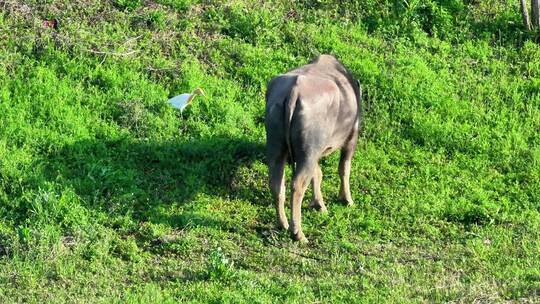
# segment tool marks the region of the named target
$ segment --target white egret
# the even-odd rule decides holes
[[[184,93],[176,96],[168,100],[168,101],[173,107],[178,109],[182,112],[192,101],[195,96],[199,95],[206,96],[201,88],[197,88],[191,93]]]

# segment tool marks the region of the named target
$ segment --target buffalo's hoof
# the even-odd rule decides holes
[[[324,203],[319,203],[318,201],[314,200],[310,203],[309,207],[316,210],[321,213],[327,213],[328,211]]]
[[[340,196],[339,195],[338,200],[344,202],[346,206],[351,207],[355,205],[353,200],[351,198],[347,198],[342,196]]]
[[[289,227],[289,224],[286,222],[282,222],[278,220],[276,224],[277,229],[281,230],[285,230],[287,231]]]
[[[291,236],[293,240],[298,242],[302,244],[307,244],[308,242],[308,240],[303,233],[304,232],[299,232],[295,234],[293,233],[292,232]]]

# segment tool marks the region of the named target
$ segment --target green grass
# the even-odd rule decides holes
[[[142,303],[203,302],[290,303],[471,302],[540,301],[540,50],[538,34],[524,31],[516,1],[423,0],[419,1],[314,1],[234,1],[154,0],[77,1],[0,1],[0,302],[115,302]],[[270,77],[302,64],[321,53],[334,53],[362,81],[366,98],[365,125],[353,162],[351,185],[356,206],[350,209],[338,203],[337,154],[323,160],[323,192],[330,212],[324,216],[308,209],[303,210],[303,228],[311,243],[305,246],[292,242],[286,233],[274,229],[275,212],[267,185],[267,170],[264,157],[264,90]],[[168,106],[166,99],[201,86],[207,94],[181,114]],[[58,18],[59,30],[43,27],[43,19]]]

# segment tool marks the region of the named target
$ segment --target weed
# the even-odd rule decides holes
[[[207,277],[211,280],[225,281],[229,281],[234,278],[235,272],[233,267],[234,263],[227,258],[220,247],[216,248],[218,249],[212,251],[208,259],[207,266]]]

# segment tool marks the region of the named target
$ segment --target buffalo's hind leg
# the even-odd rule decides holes
[[[353,157],[357,142],[358,132],[359,131],[355,130],[350,138],[341,150],[341,154],[339,166],[339,173],[341,181],[341,185],[339,195],[339,199],[345,202],[349,206],[353,206],[354,202],[351,195],[350,188],[350,177],[351,161]]]
[[[307,239],[302,231],[301,224],[301,207],[303,198],[306,190],[312,178],[316,164],[316,161],[299,161],[292,180],[291,216],[291,220],[289,230],[293,239],[307,244]]]
[[[285,202],[285,185],[284,170],[286,162],[287,157],[287,153],[285,149],[281,149],[270,155],[268,160],[269,172],[269,184],[272,194],[276,210],[277,218],[277,226],[282,229],[287,230],[289,226],[285,212],[284,206]]]

